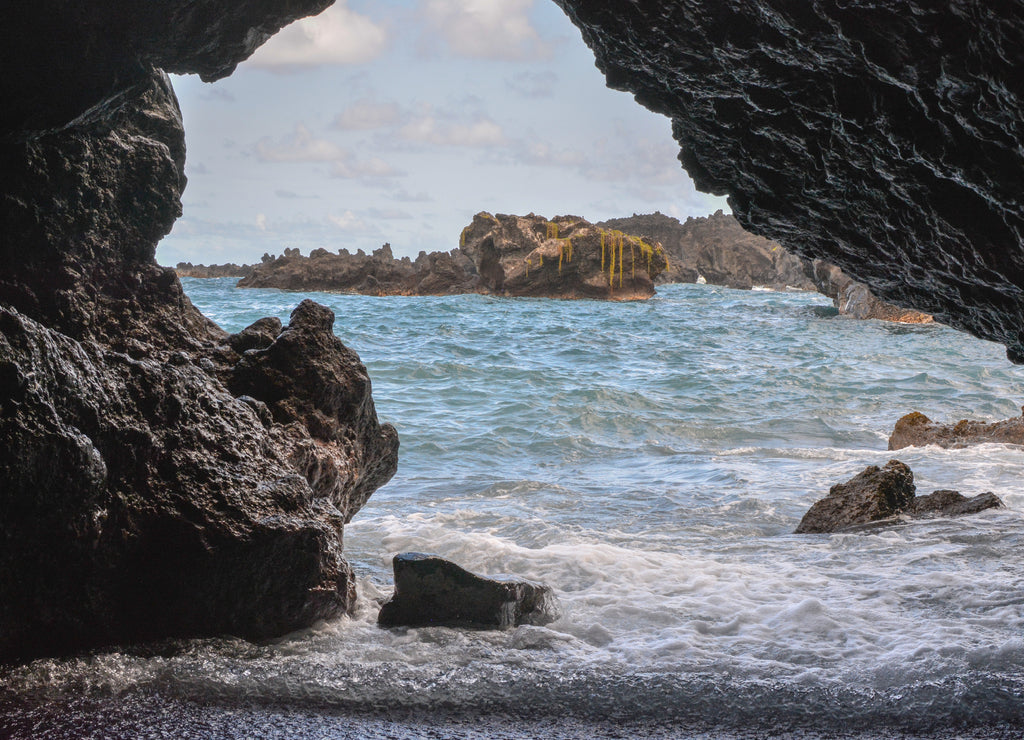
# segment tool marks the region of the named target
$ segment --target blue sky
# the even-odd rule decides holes
[[[286,248],[372,250],[389,241],[398,256],[456,248],[460,232],[476,212],[574,214],[593,220],[659,211],[683,218],[729,208],[723,199],[697,193],[677,160],[668,120],[639,107],[629,94],[608,90],[579,34],[556,5],[548,0],[340,0],[328,11],[282,30],[230,77],[210,85],[193,76],[173,78],[186,124],[188,185],[183,198],[184,214],[157,250],[161,264],[256,262],[264,252],[279,254]]]

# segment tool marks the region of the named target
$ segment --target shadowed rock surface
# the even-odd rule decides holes
[[[1017,5],[986,0],[798,3],[781,0],[729,0],[695,3],[556,0],[581,30],[611,88],[631,91],[642,105],[671,117],[682,163],[702,191],[729,196],[732,210],[743,227],[779,242],[799,257],[826,260],[869,287],[880,299],[926,312],[941,322],[1005,344],[1011,361],[1024,361],[1024,148],[1019,145],[1024,137],[1024,19]]]
[[[992,493],[984,493],[969,499],[958,492],[944,489],[925,496],[916,496],[913,473],[908,466],[897,460],[890,460],[884,467],[870,466],[849,481],[832,486],[827,496],[814,503],[802,519],[794,533],[825,533],[857,531],[899,523],[899,516],[919,518],[965,515],[1003,506],[1001,500]]]
[[[934,422],[926,416],[918,412],[913,412],[900,418],[896,423],[888,443],[888,450],[896,450],[912,446],[924,446],[932,444],[947,448],[960,448],[983,443],[999,443],[1024,445],[1024,416],[992,423],[980,421],[961,420],[953,424],[942,424]]]
[[[420,553],[400,553],[393,558],[395,592],[379,611],[378,622],[382,627],[435,625],[485,627],[502,629],[523,624],[542,625],[558,619],[558,603],[550,587],[530,581],[506,576],[485,577],[472,573],[445,559]]]
[[[144,4],[115,2],[71,7],[45,2],[10,9],[7,28],[26,32],[8,37],[3,54],[25,53],[1,83],[15,98],[5,98],[0,153],[5,179],[0,210],[0,454],[0,660],[19,659],[94,645],[176,635],[235,634],[254,639],[277,635],[344,612],[354,600],[353,576],[341,553],[343,525],[396,468],[397,434],[377,420],[364,367],[332,334],[333,313],[310,302],[299,305],[286,328],[271,319],[231,337],[199,313],[183,293],[175,273],[154,264],[155,246],[180,214],[185,150],[180,111],[166,76],[151,65],[216,77],[227,73],[278,26],[325,4],[265,0],[233,4],[167,1]]]

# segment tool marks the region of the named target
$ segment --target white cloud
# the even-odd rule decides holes
[[[351,154],[330,141],[316,138],[302,123],[296,125],[294,134],[276,143],[266,137],[256,142],[255,149],[257,157],[263,162],[331,162],[343,159]]]
[[[340,112],[333,122],[332,127],[341,130],[369,130],[387,127],[398,123],[401,117],[401,110],[398,104],[393,102],[378,102],[371,100],[362,100],[354,103]]]
[[[340,215],[332,215],[328,216],[329,221],[342,231],[360,233],[377,230],[368,224],[351,210],[346,210]]]
[[[296,125],[295,133],[276,142],[266,137],[258,141],[254,148],[257,157],[260,161],[272,163],[321,163],[330,164],[330,176],[346,179],[377,179],[401,176],[405,174],[378,157],[361,159],[353,152],[325,139],[317,138],[301,123]]]
[[[466,123],[440,120],[428,110],[398,129],[398,136],[405,141],[443,146],[482,147],[500,146],[506,143],[506,137],[501,126],[488,117],[479,115],[473,122]]]
[[[474,58],[524,60],[548,57],[550,51],[528,18],[535,0],[422,0],[422,12],[434,32],[433,38],[440,37],[456,55]]]
[[[318,16],[298,20],[285,28],[263,45],[245,64],[277,72],[287,72],[299,69],[325,65],[347,65],[365,63],[379,56],[387,45],[388,35],[384,27],[376,24],[368,17],[350,10],[345,0],[339,1]]]
[[[257,228],[261,231],[267,231],[267,218],[264,213],[260,213],[256,215],[255,223]]]

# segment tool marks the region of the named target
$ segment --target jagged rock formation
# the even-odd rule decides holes
[[[867,528],[899,523],[899,517],[925,518],[971,514],[1004,505],[993,493],[983,493],[969,499],[958,492],[942,489],[925,496],[917,496],[913,473],[907,465],[897,460],[890,460],[884,467],[870,466],[846,482],[832,486],[827,497],[815,502],[802,519],[794,533],[801,534],[857,531]]]
[[[344,249],[331,253],[323,249],[313,250],[308,257],[302,256],[297,249],[288,249],[279,257],[268,257],[237,284],[239,288],[275,288],[287,290],[349,292],[370,295],[443,295],[478,292],[479,282],[473,261],[459,251],[421,253],[414,262],[408,258],[395,259],[389,243],[367,255],[360,249],[355,255]]]
[[[602,229],[576,216],[560,216],[551,221],[533,214],[524,217],[500,214],[479,213],[462,232],[461,248],[474,262],[484,288],[495,295],[626,300],[647,298],[654,294],[654,281],[669,264],[661,244],[653,244],[620,231]]]
[[[155,246],[180,214],[185,147],[180,112],[166,76],[152,65],[216,77],[227,73],[282,23],[326,5],[322,0],[225,4],[171,0],[57,7],[45,2],[8,9],[5,50],[20,73],[6,76],[0,155],[5,175],[0,211],[0,446],[0,661],[106,642],[225,632],[255,638],[276,635],[345,611],[352,601],[352,576],[341,554],[342,526],[396,468],[397,434],[377,421],[364,368],[331,332],[333,314],[311,303],[299,305],[286,328],[264,324],[236,340],[203,317],[186,298],[173,271],[155,265]]]
[[[712,3],[556,0],[581,30],[611,88],[631,91],[645,107],[671,117],[683,164],[701,190],[729,196],[732,210],[744,228],[778,241],[799,257],[830,261],[885,301],[927,312],[941,322],[1005,344],[1011,360],[1024,362],[1024,149],[1020,146],[1024,113],[1024,19],[1016,5],[967,0],[939,4],[910,0],[875,3],[795,3],[778,0],[724,0]]]
[[[418,553],[400,553],[393,558],[395,592],[378,613],[378,624],[384,627],[409,626],[448,626],[504,629],[524,624],[543,625],[557,619],[560,611],[556,597],[549,586],[531,581],[507,576],[480,576],[440,557]]]
[[[934,422],[926,416],[918,412],[912,412],[900,418],[896,423],[888,442],[888,450],[896,450],[911,446],[923,446],[932,444],[947,448],[963,448],[974,444],[991,443],[998,443],[1024,445],[1024,416],[991,423],[981,421],[961,420],[953,424],[942,424]]]
[[[816,286],[807,274],[806,263],[790,254],[774,242],[744,230],[735,218],[720,210],[707,217],[688,217],[684,223],[660,213],[612,219],[599,223],[598,227],[616,229],[661,243],[669,259],[669,268],[659,275],[657,283],[695,283],[701,276],[710,284],[742,289],[765,287],[781,290],[788,288],[815,290]]]
[[[194,265],[190,262],[179,262],[174,269],[178,277],[188,277],[205,279],[231,277],[241,278],[251,274],[256,266],[247,264],[241,265],[231,263],[204,265],[205,264]]]
[[[287,249],[281,257],[267,259],[248,276],[238,282],[238,287],[351,292],[372,295],[443,295],[467,293],[534,297],[633,299],[650,297],[654,292],[653,280],[668,263],[660,246],[612,229],[601,229],[575,216],[558,217],[553,221],[531,214],[525,217],[479,213],[462,232],[459,249],[448,252],[421,253],[414,263],[406,257],[396,261],[388,243],[368,256],[360,250],[354,256],[344,249],[335,255],[319,248],[304,258],[297,249]]]

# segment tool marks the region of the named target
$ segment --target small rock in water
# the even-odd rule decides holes
[[[502,629],[523,624],[546,624],[558,618],[559,610],[557,600],[551,588],[543,584],[507,576],[484,577],[470,572],[452,562],[437,556],[419,553],[400,553],[393,558],[395,590],[391,599],[384,604],[378,615],[378,624],[384,627],[436,625],[443,626],[464,626]]]
[[[827,496],[814,503],[800,522],[794,533],[820,533],[845,532],[898,523],[898,517],[904,515],[916,518],[965,515],[1003,506],[1001,501],[994,493],[984,493],[970,499],[953,490],[939,490],[927,496],[916,496],[912,470],[899,460],[890,460],[884,467],[870,466],[849,481],[832,486]]]
[[[911,446],[935,445],[946,448],[963,448],[974,444],[995,443],[1024,445],[1024,415],[991,423],[964,419],[952,424],[945,424],[934,422],[926,416],[918,412],[912,412],[900,418],[896,423],[888,443],[888,450],[896,450]]]

